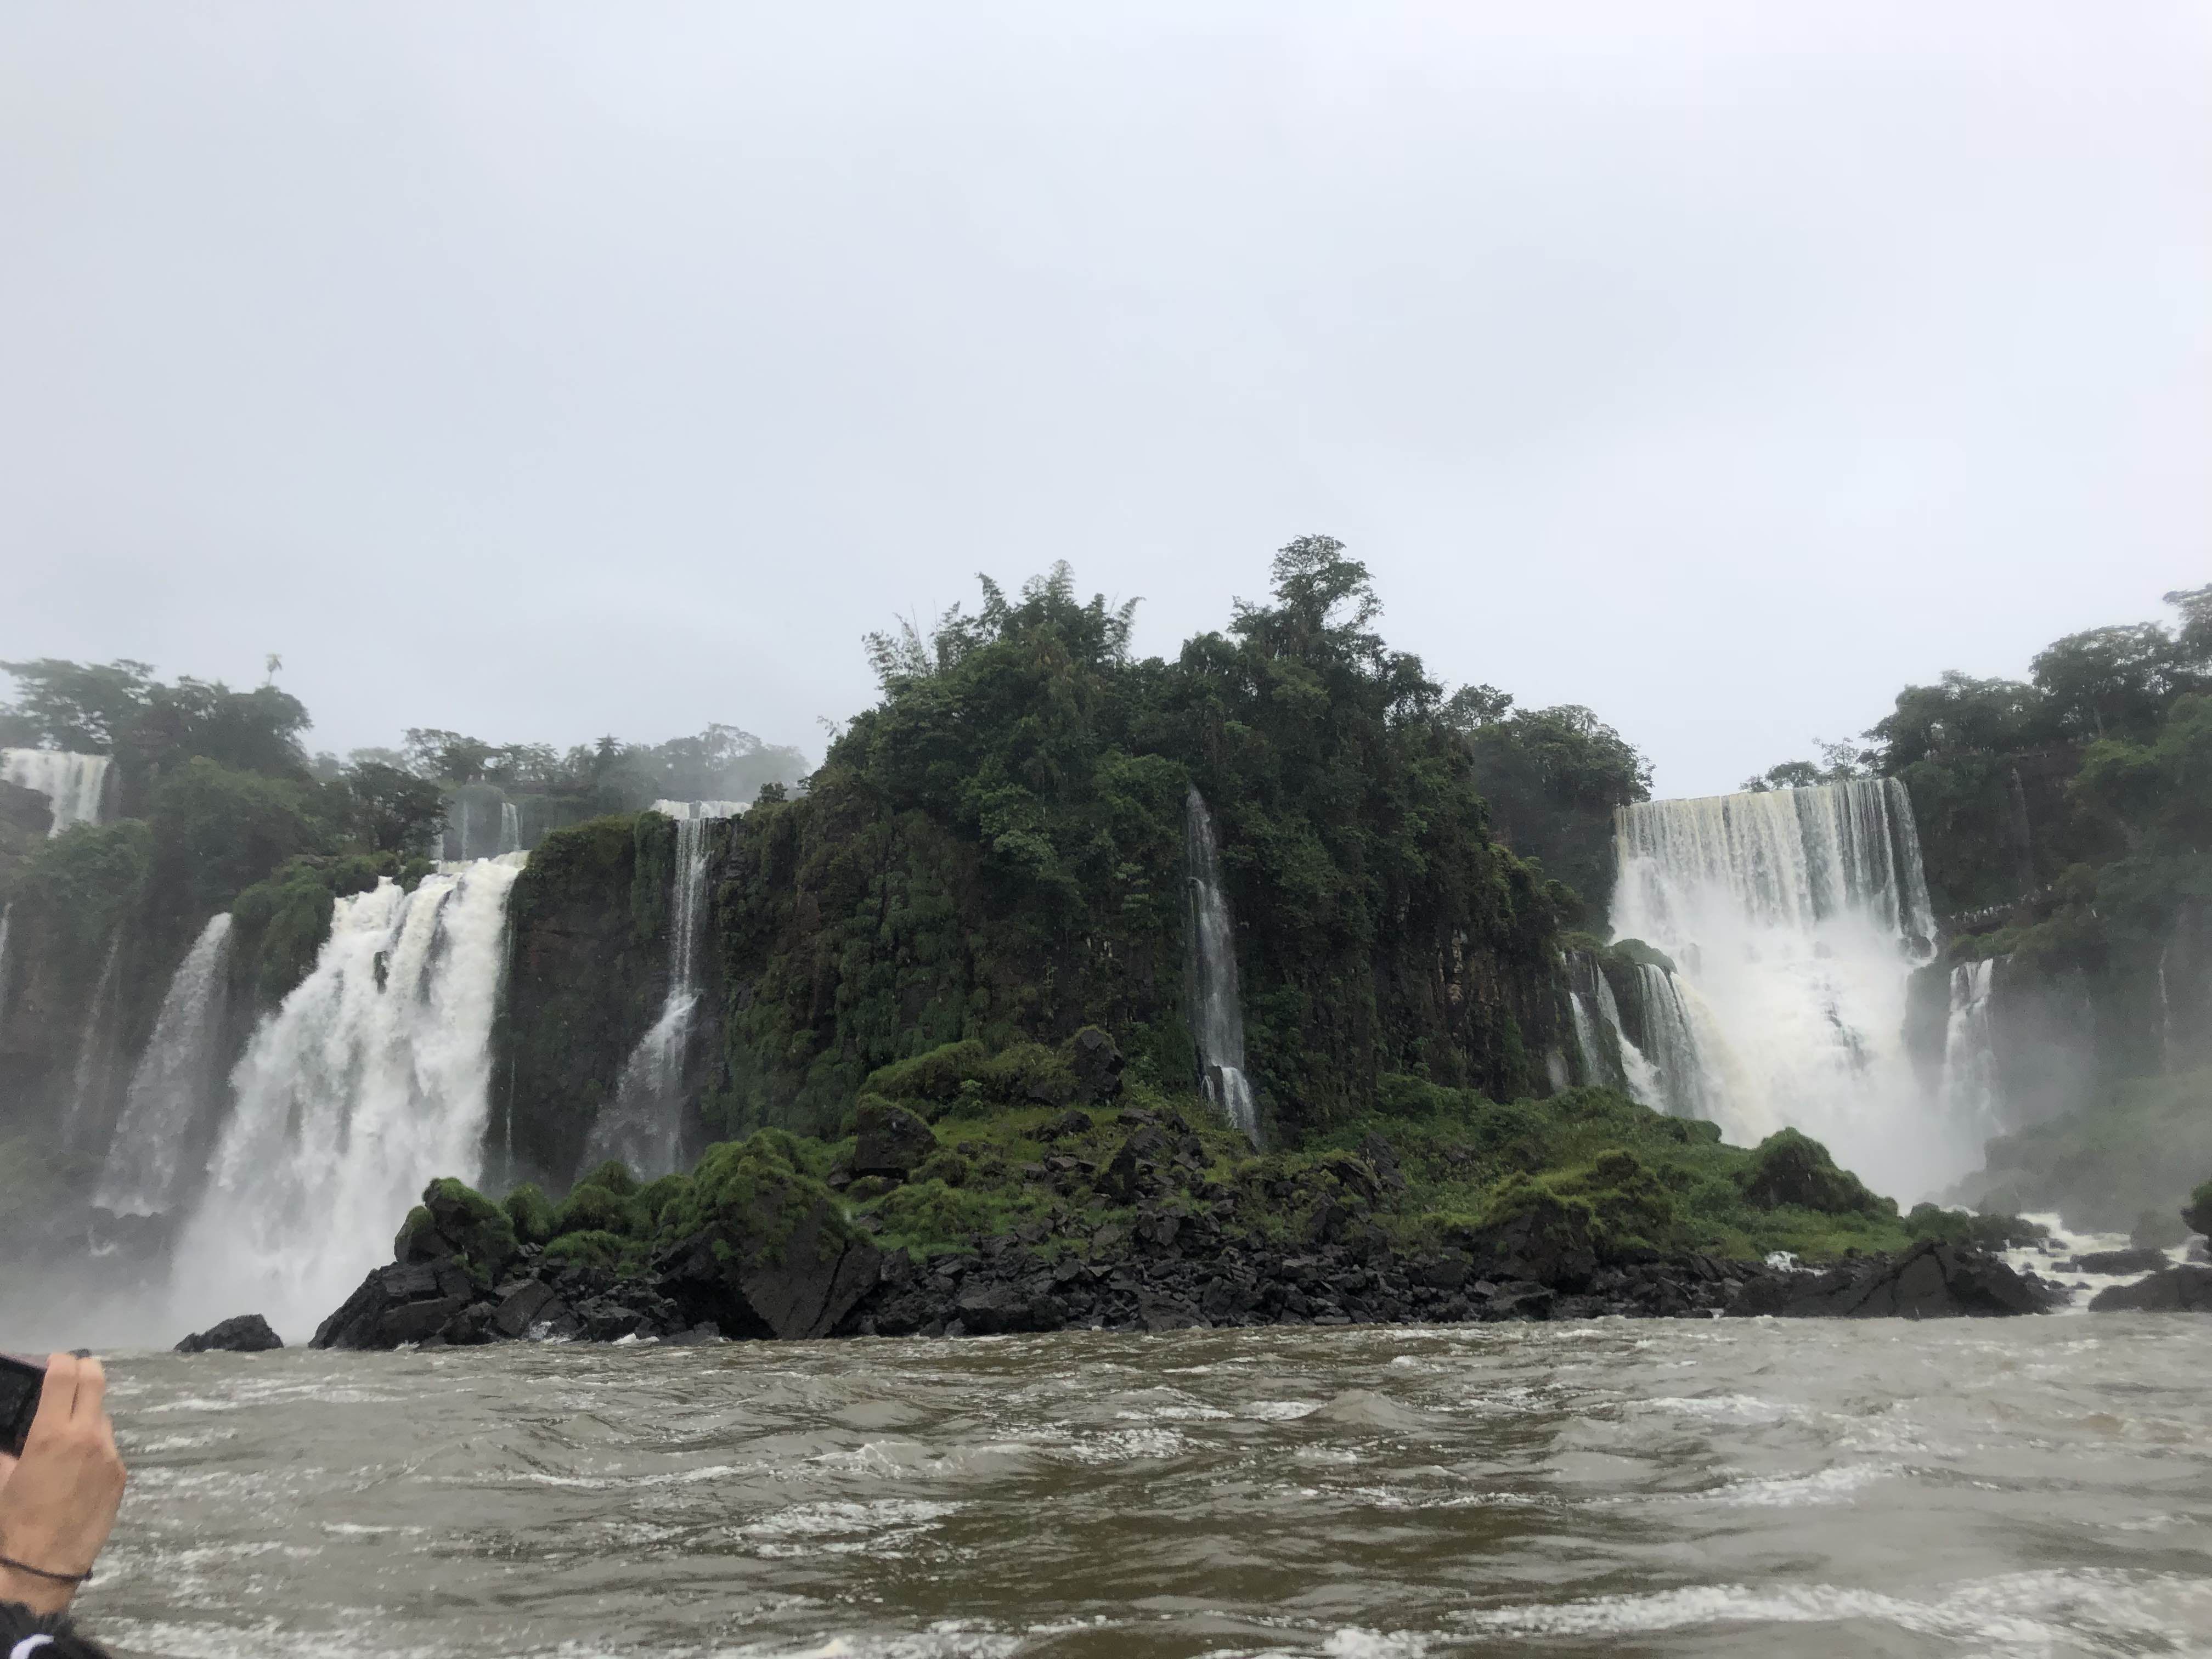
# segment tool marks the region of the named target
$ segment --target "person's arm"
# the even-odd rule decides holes
[[[20,1459],[0,1458],[0,1652],[10,1659],[69,1659],[100,1651],[69,1632],[64,1613],[112,1531],[126,1476],[104,1407],[105,1370],[98,1359],[52,1355],[38,1407]]]

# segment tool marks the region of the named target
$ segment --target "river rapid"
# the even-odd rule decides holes
[[[1699,1321],[599,1348],[549,1344],[425,1352],[118,1357],[112,1399],[133,1478],[117,1541],[81,1609],[88,1627],[127,1655],[381,1659],[387,1656],[810,1655],[912,1659],[938,1656],[1442,1655],[2133,1655],[2212,1652],[2212,1320],[2134,1315],[1941,1322]]]

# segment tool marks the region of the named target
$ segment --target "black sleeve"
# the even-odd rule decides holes
[[[39,1617],[20,1604],[0,1601],[0,1659],[11,1659],[21,1651],[21,1659],[111,1659],[106,1650],[76,1634],[65,1616]],[[25,1650],[23,1644],[27,1641],[35,1644]],[[50,1639],[38,1642],[40,1636]]]

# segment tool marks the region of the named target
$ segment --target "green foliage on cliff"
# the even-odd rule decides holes
[[[716,901],[724,984],[723,1066],[708,1110],[724,1132],[767,1123],[832,1131],[872,1072],[955,1043],[1054,1043],[1090,1023],[1111,1031],[1139,1077],[1184,1085],[1196,1068],[1184,1011],[1186,793],[1194,783],[1213,809],[1237,941],[1250,1072],[1279,1133],[1296,1134],[1364,1110],[1382,1072],[1424,1069],[1440,1081],[1517,1093],[1540,1085],[1540,1051],[1557,1037],[1550,963],[1565,890],[1495,842],[1464,730],[1416,659],[1389,650],[1370,626],[1378,607],[1363,567],[1318,537],[1291,544],[1275,561],[1273,602],[1239,607],[1229,631],[1192,639],[1173,663],[1129,655],[1129,609],[1079,600],[1065,566],[1011,596],[986,581],[981,610],[871,642],[884,695],[837,739],[803,799],[763,802],[732,826]]]
[[[1587,924],[1601,923],[1613,888],[1613,817],[1618,808],[1650,797],[1650,769],[1647,759],[1585,707],[1513,709],[1511,696],[1488,686],[1462,688],[1444,704],[1445,719],[1464,722],[1478,787],[1489,803],[1500,838],[1565,883],[1580,900],[1573,914]]]

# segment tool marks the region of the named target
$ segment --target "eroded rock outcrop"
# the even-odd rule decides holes
[[[246,1314],[223,1320],[205,1332],[191,1334],[175,1345],[174,1352],[189,1354],[212,1352],[259,1352],[282,1349],[283,1341],[259,1314]]]

